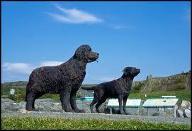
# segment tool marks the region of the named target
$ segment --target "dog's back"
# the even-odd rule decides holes
[[[104,97],[113,98],[117,98],[119,94],[129,93],[130,89],[131,91],[132,80],[126,80],[122,78],[117,79],[112,81],[102,83],[94,87],[93,88],[95,93],[99,95],[97,96],[103,97],[104,94],[106,96]]]

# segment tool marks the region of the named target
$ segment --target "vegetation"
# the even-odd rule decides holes
[[[144,99],[149,98],[158,98],[162,96],[163,95],[173,95],[177,96],[181,100],[185,99],[186,100],[190,100],[191,98],[191,90],[190,81],[187,81],[190,75],[190,72],[185,72],[187,73],[183,73],[174,75],[167,77],[155,77],[157,78],[148,77],[148,79],[143,81],[136,81],[133,83],[132,92],[129,98],[139,98]],[[21,101],[25,100],[25,89],[27,82],[25,81],[19,81],[15,82],[7,82],[1,85],[1,97],[9,98],[18,102]],[[77,94],[77,99],[81,97],[88,96],[92,96],[92,91],[87,91],[80,89]],[[51,98],[55,100],[59,101],[59,95],[55,94],[46,94],[41,97],[42,98]],[[14,96],[10,95],[9,94],[10,89],[14,89],[16,90],[16,94]],[[81,86],[83,86],[89,88],[90,86],[94,86],[96,84],[85,84]],[[145,98],[145,94],[147,94],[147,97]]]
[[[1,117],[2,127],[3,130],[22,130],[49,129],[47,130],[53,129],[57,130],[62,129],[68,129],[73,130],[84,129],[84,130],[88,129],[95,130],[93,129],[112,130],[154,130],[158,129],[165,130],[191,130],[190,125],[163,123],[156,123],[144,122],[137,120],[107,120],[99,119],[101,120],[93,119],[68,119],[57,117],[59,118],[47,117],[24,117],[21,116],[17,117]],[[163,95],[173,95],[182,100],[191,100],[191,91],[190,82],[186,83],[186,74],[181,75],[183,76],[176,75],[166,78],[157,78],[150,80],[151,79],[133,83],[132,93],[131,91],[129,98],[138,98],[142,99],[155,98],[159,98]],[[18,82],[4,83],[1,87],[1,97],[5,98],[9,98],[17,102],[24,101],[25,99],[25,89],[27,82],[19,81]],[[59,102],[59,94],[45,94],[40,98],[51,98]],[[78,91],[77,98],[85,96],[89,96],[93,94],[92,93],[81,89]],[[15,89],[15,95],[10,95],[10,89]],[[93,85],[86,84],[82,86],[88,87]],[[147,97],[144,97],[146,93]],[[186,84],[187,86],[189,88],[186,88]]]
[[[1,118],[2,124],[2,129],[5,130],[13,130],[17,129],[21,130],[25,129],[26,130],[34,129],[32,130],[43,129],[57,129],[55,130],[64,129],[68,129],[72,130],[77,129],[75,130],[84,129],[89,129],[94,130],[92,129],[113,130],[118,130],[116,129],[123,130],[129,129],[132,130],[152,130],[156,129],[169,130],[186,130],[186,129],[190,130],[190,126],[188,125],[180,124],[162,123],[158,123],[144,122],[137,120],[117,120],[89,119],[67,119],[63,118],[43,117],[22,117],[24,118],[18,117],[4,117],[6,118]]]
[[[2,86],[1,89],[1,97],[8,98],[9,98],[17,102],[22,101],[26,100],[25,99],[25,88],[16,87],[8,86]],[[10,95],[9,91],[10,93],[10,89],[15,89],[15,95]]]
[[[133,91],[131,92],[135,93],[139,93],[141,90],[145,85],[145,83],[143,82],[135,82],[135,85],[133,85]]]
[[[134,91],[131,93],[130,94],[129,98],[138,98],[143,99],[152,98],[159,98],[164,95],[172,95],[176,96],[181,100],[189,100],[190,102],[191,98],[191,92],[187,90],[183,89],[185,90],[181,89],[183,90],[169,91],[156,91],[150,92],[146,94],[148,96],[145,98],[145,94],[138,91]],[[24,101],[25,99],[25,88],[11,87],[7,87],[5,88],[1,88],[1,93],[2,91],[1,95],[2,97],[6,97],[11,99],[17,102]],[[57,101],[59,101],[59,95],[57,94],[46,94],[39,98],[51,98]],[[15,95],[9,95],[10,88],[11,89],[15,89]],[[77,95],[77,99],[78,98],[82,97],[82,95]]]
[[[189,91],[185,90],[178,90],[174,91],[154,91],[147,94],[146,93],[147,97],[145,98],[145,94],[143,93],[130,93],[129,99],[130,98],[139,98],[144,99],[153,98],[160,98],[162,96],[168,96],[166,95],[171,96],[175,96],[181,100],[186,100],[190,101],[191,99],[191,93]]]

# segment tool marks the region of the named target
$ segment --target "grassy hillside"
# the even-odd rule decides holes
[[[147,98],[153,98],[160,97],[163,95],[175,95],[179,98],[181,99],[190,100],[191,98],[191,82],[190,80],[191,72],[185,72],[187,73],[183,73],[170,76],[166,77],[156,77],[148,76],[146,80],[142,81],[135,81],[133,84],[132,91],[129,98],[138,98],[145,99],[144,95],[147,94]],[[21,101],[24,100],[25,96],[25,90],[27,82],[25,81],[19,81],[15,82],[11,82],[3,83],[1,87],[1,97],[8,97],[12,99],[17,101]],[[88,91],[80,89],[79,90],[77,94],[77,98],[83,97],[86,96],[91,96],[93,95],[92,91]],[[59,95],[55,94],[47,94],[41,97],[42,98],[52,98],[56,100],[59,100]],[[11,89],[15,89],[16,91],[16,95],[14,96],[9,95],[10,88]],[[86,85],[81,85],[88,88],[95,85],[96,84],[84,84]]]
[[[183,73],[170,76],[166,77],[152,77],[151,75],[147,76],[146,80],[142,81],[137,81],[133,83],[133,90],[134,92],[138,92],[147,93],[155,91],[170,91],[185,90],[191,91],[191,72],[185,72],[187,73]]]

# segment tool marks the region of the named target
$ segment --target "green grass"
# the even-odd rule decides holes
[[[149,98],[161,98],[159,97],[166,95],[164,96],[169,95],[169,96],[171,95],[175,96],[181,100],[189,100],[190,102],[191,98],[191,92],[186,90],[178,90],[174,91],[155,91],[148,93],[146,98],[145,98],[144,94],[145,95],[144,93],[130,93],[129,99],[130,98],[139,98],[144,99]]]
[[[72,130],[77,129],[93,129],[112,130],[116,129],[121,130],[125,129],[136,130],[148,130],[155,129],[168,130],[166,129],[173,130],[190,130],[190,126],[188,125],[161,123],[156,123],[144,122],[137,120],[107,120],[99,119],[101,120],[95,119],[72,119],[56,118],[42,117],[38,117],[34,118],[30,117],[19,118],[15,117],[4,117],[6,118],[1,118],[2,129],[6,130],[25,129],[29,130],[32,129],[34,130],[41,129],[68,129]]]

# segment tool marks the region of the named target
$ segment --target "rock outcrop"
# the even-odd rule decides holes
[[[182,117],[183,118],[184,117],[191,118],[191,102],[189,101],[183,100],[180,105],[178,105],[177,113],[177,117]]]

